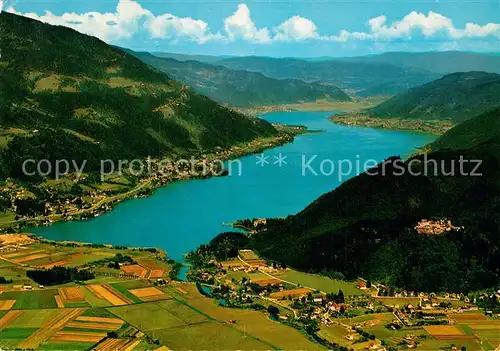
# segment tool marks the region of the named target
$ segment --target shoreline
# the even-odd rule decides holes
[[[225,176],[228,174],[224,173],[219,175],[214,174],[203,176],[189,176],[175,175],[166,179],[159,179],[155,176],[146,179],[138,183],[136,187],[128,191],[107,197],[94,204],[90,208],[80,209],[76,211],[52,214],[3,222],[0,222],[0,235],[11,232],[20,233],[33,228],[52,225],[58,222],[65,222],[77,220],[86,220],[95,218],[114,209],[114,207],[120,203],[131,199],[148,197],[152,195],[154,191],[160,188],[166,187],[175,181],[184,180],[206,179],[216,176]],[[246,143],[237,144],[228,149],[220,151],[207,159],[218,159],[222,161],[227,161],[254,154],[289,143],[294,141],[297,135],[313,132],[302,126],[272,124],[279,131],[278,135],[272,137],[256,139]]]
[[[439,136],[454,127],[454,123],[448,120],[444,121],[440,120],[409,120],[397,118],[383,118],[366,115],[359,115],[354,114],[350,115],[335,115],[328,118],[332,123],[348,126],[363,127],[376,129],[400,131],[419,132]]]

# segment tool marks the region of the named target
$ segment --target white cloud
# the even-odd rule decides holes
[[[238,39],[241,39],[255,43],[270,43],[271,39],[269,31],[267,28],[257,29],[257,28],[251,17],[249,8],[244,4],[239,4],[236,11],[233,15],[224,19],[224,28],[228,38],[231,41]]]
[[[220,33],[212,34],[207,23],[201,20],[196,20],[189,17],[181,18],[168,13],[157,17],[152,17],[146,22],[145,27],[150,31],[152,38],[163,39],[186,39],[195,41],[201,44],[213,39],[225,39]]]
[[[69,27],[86,34],[94,36],[106,41],[115,41],[122,38],[128,38],[137,32],[139,28],[140,20],[145,16],[153,16],[150,12],[142,7],[139,3],[129,0],[119,0],[115,13],[109,13],[89,12],[81,14],[74,13],[65,13],[61,15],[56,15],[47,10],[44,15],[39,15],[35,13],[18,13],[13,7],[8,11],[18,14],[37,20],[54,25],[59,25]]]
[[[482,26],[472,23],[467,23],[464,30],[461,33],[461,37],[470,38],[481,38],[491,36],[495,36],[500,38],[500,24],[490,23]]]
[[[268,44],[281,41],[303,41],[310,40],[333,41],[342,43],[371,40],[377,42],[410,42],[417,37],[435,39],[452,42],[477,39],[500,39],[500,23],[478,24],[469,22],[462,28],[456,28],[451,19],[438,13],[430,11],[426,14],[413,11],[399,20],[389,23],[386,16],[380,16],[369,19],[366,23],[367,30],[351,32],[345,28],[334,35],[322,35],[314,22],[309,19],[296,15],[273,27],[257,28],[247,5],[239,4],[235,12],[230,16],[222,20],[224,27],[223,32],[212,33],[208,23],[202,20],[189,17],[179,17],[169,13],[155,15],[133,0],[118,0],[116,11],[107,13],[92,12],[82,13],[67,13],[56,15],[47,10],[42,16],[35,13],[18,13],[12,6],[6,10],[48,23],[70,27],[83,33],[95,36],[112,43],[131,37],[145,29],[152,39],[162,39],[176,42],[183,40],[195,42],[201,44],[211,41],[227,42],[241,40],[256,44]],[[0,10],[8,5],[4,0],[0,0]]]
[[[0,0],[0,14],[2,12],[3,8],[3,0]]]
[[[319,37],[317,30],[317,26],[309,19],[298,16],[294,16],[287,20],[275,28],[276,36],[275,34],[274,40],[293,41],[301,41],[309,39],[314,39]]]
[[[451,19],[433,11],[429,11],[427,15],[413,11],[399,20],[388,25],[386,16],[381,16],[370,19],[366,23],[369,28],[368,32],[350,32],[346,30],[342,30],[339,35],[330,37],[331,40],[343,42],[350,40],[363,40],[390,41],[396,39],[403,39],[410,40],[415,36],[419,35],[428,38],[440,38],[452,40],[467,38],[475,38],[496,37],[500,38],[500,24],[490,23],[482,26],[474,23],[467,23],[463,29],[459,29],[455,27]]]

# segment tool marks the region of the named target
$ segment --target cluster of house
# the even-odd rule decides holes
[[[414,228],[418,233],[430,235],[437,235],[454,230],[463,230],[465,227],[459,227],[452,225],[451,221],[447,219],[435,220],[422,219]]]

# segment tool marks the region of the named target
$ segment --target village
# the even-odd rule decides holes
[[[477,346],[491,342],[493,351],[500,343],[500,335],[494,336],[500,326],[500,304],[496,304],[496,309],[489,309],[484,301],[500,301],[500,291],[479,293],[473,296],[454,293],[427,293],[403,290],[360,278],[352,283],[300,272],[275,264],[269,264],[260,258],[251,250],[239,250],[235,259],[220,262],[210,261],[206,268],[192,273],[190,278],[211,287],[210,295],[226,306],[265,309],[273,319],[306,331],[331,345],[344,346],[348,349],[392,350],[410,348],[429,350],[429,345],[451,349],[482,349]]]

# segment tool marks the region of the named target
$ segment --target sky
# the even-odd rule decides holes
[[[0,0],[0,10],[6,11],[26,16],[52,24],[71,27],[83,33],[95,36],[109,43],[141,51],[215,55],[249,55],[283,57],[308,57],[369,55],[389,51],[440,51],[453,50],[500,53],[500,0],[356,0],[249,0],[245,1],[227,0]]]

